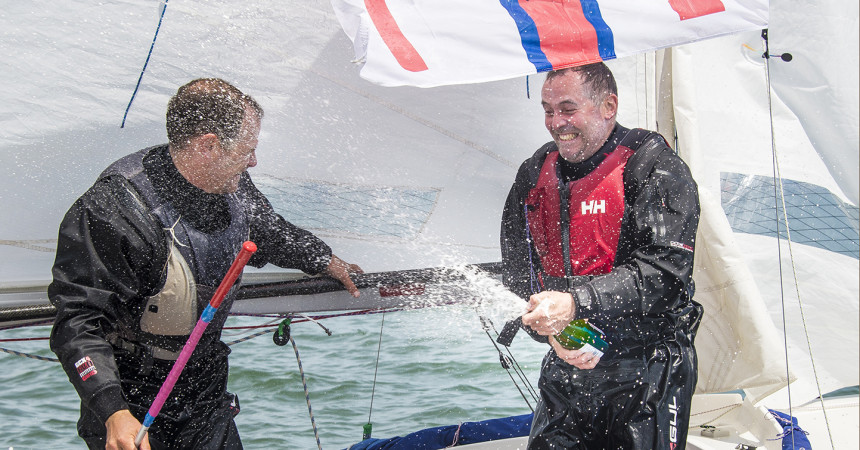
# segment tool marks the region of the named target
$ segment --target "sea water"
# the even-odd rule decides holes
[[[323,319],[319,321],[332,332],[331,337],[311,321],[292,324],[291,331],[300,355],[321,448],[342,449],[361,440],[363,424],[373,422],[373,438],[401,436],[420,429],[527,413],[531,410],[499,361],[498,352],[481,324],[479,314],[490,318],[494,329],[501,330],[502,320],[522,312],[524,302],[498,286],[495,281],[465,270],[468,282],[478,294],[470,301],[450,306],[451,298],[430,299],[436,306],[422,309]],[[231,345],[229,389],[239,395],[241,412],[235,419],[246,449],[317,449],[317,445],[293,346],[275,346],[271,332]],[[59,364],[0,353],[0,424],[0,449],[67,449],[86,448],[74,430],[80,400]],[[533,341],[524,333],[519,333],[510,350],[535,390],[544,346]],[[24,342],[0,343],[1,347],[53,358],[45,340]],[[0,339],[48,336],[49,326],[0,331]],[[261,317],[232,317],[226,327],[261,325],[270,321]],[[226,330],[222,339],[228,343],[251,335],[259,330]]]

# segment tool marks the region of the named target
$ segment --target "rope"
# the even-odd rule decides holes
[[[291,335],[289,338],[295,353],[300,374],[308,407],[309,414],[318,449],[322,449],[317,428],[312,410],[308,388],[301,360],[297,346]]]
[[[787,330],[785,295],[783,285],[783,281],[784,277],[781,264],[782,258],[779,229],[780,223],[779,213],[776,204],[779,200],[779,193],[777,189],[777,183],[779,171],[779,166],[775,140],[775,134],[773,122],[772,103],[770,89],[770,80],[769,67],[767,55],[769,54],[767,30],[763,30],[762,35],[765,46],[764,63],[766,84],[768,88],[768,106],[770,121],[774,187],[775,212],[776,232],[778,258],[779,264],[780,296],[782,311],[782,318],[783,332],[785,337],[784,344],[784,354],[786,369],[786,379],[788,384],[790,379],[789,358],[787,340],[788,335]],[[788,386],[789,414],[791,409],[791,390]]]
[[[168,0],[164,0],[163,6],[162,6],[158,24],[153,39],[151,46],[143,67],[141,71],[136,85],[123,117],[121,128],[124,128],[127,116],[133,101],[139,89],[141,82],[154,48],[158,33],[160,29],[166,10]]]
[[[59,362],[58,358],[45,357],[33,354],[21,352],[16,351],[4,348],[0,348],[0,352],[2,352],[14,355],[43,361],[55,362]]]
[[[43,252],[52,253],[56,252],[56,248],[47,247],[33,244],[37,243],[41,243],[56,244],[57,239],[46,239],[42,240],[0,240],[0,245],[5,245],[18,247],[31,250]]]
[[[445,447],[445,448],[449,448],[457,446],[458,444],[460,432],[463,424],[464,423],[460,422],[455,432],[453,437],[453,441],[451,445]]]
[[[716,421],[731,412],[741,407],[741,404],[730,404],[722,407],[700,412],[693,414],[692,413],[690,418],[719,411],[726,410],[714,418],[699,425],[699,427],[704,428],[711,427],[710,424]]]
[[[528,218],[528,206],[524,205],[523,209],[525,224],[526,239],[528,243],[529,254],[530,282],[530,288],[533,293],[537,293],[537,289],[535,285],[536,274],[535,267],[533,260],[532,247],[532,243],[533,241],[530,234],[530,228]]]
[[[262,330],[247,336],[230,342],[226,342],[226,345],[231,346],[263,335],[268,334],[272,331],[273,328],[277,328],[279,325],[265,325],[266,328]]]
[[[782,219],[785,225],[786,233],[786,239],[800,315],[816,386],[821,404],[828,435],[832,447],[834,447],[833,437],[825,407],[818,374],[813,355],[799,287],[796,265],[793,255],[792,243],[785,199],[784,187],[782,181],[777,150],[776,151],[769,64],[770,60],[769,46],[767,29],[763,29],[762,36],[765,46],[765,52],[763,56],[765,60],[765,73],[768,95],[768,99],[774,175],[774,192],[775,202],[781,202],[783,213]],[[786,325],[785,299],[783,285],[784,277],[781,264],[782,258],[779,229],[780,220],[779,213],[779,208],[775,208],[776,222],[777,228],[776,232],[779,266],[780,292],[782,307],[785,355],[786,363],[786,379],[789,379],[788,335]],[[789,415],[792,415],[791,390],[788,386]]]
[[[53,323],[53,319],[43,320],[45,321],[35,322],[30,322],[7,326],[0,324],[0,331],[6,331],[28,327],[47,326],[51,326]],[[41,338],[44,339],[49,339],[47,338]]]
[[[530,99],[530,89],[529,76],[526,76],[526,91],[527,99]]]
[[[367,315],[378,314],[388,312],[393,312],[406,310],[406,308],[388,308],[375,310],[374,309],[362,310],[333,314],[313,316],[301,316],[306,318],[306,320],[293,320],[292,323],[298,323],[306,321],[308,319],[320,320],[338,317],[343,317],[361,315]],[[286,317],[282,314],[277,315],[232,313],[230,314],[235,316],[258,317],[273,317],[280,320]],[[224,327],[225,330],[230,329],[252,328],[261,326],[246,326],[242,327]],[[418,306],[416,307],[410,307],[409,309],[429,307],[430,306]]]
[[[16,338],[0,339],[0,342],[23,342],[30,341],[47,340],[50,338],[46,337],[32,337],[30,338]]]
[[[309,321],[315,323],[324,329],[329,336],[332,333],[317,321],[331,318],[358,315],[369,315],[389,312],[402,311],[402,308],[391,308],[380,310],[364,310],[351,312],[317,316],[308,316],[302,315],[303,319],[291,320],[292,324],[305,322]],[[225,343],[229,346],[246,341],[259,336],[267,334],[274,328],[278,326],[271,322],[266,324],[260,325],[232,327],[223,327],[224,330],[261,329],[263,330],[242,338]],[[241,316],[264,317],[275,317],[279,321],[285,317],[281,315],[279,316],[248,314],[234,314]]]
[[[22,352],[0,347],[0,351],[9,354],[37,360],[53,362],[59,362],[59,359],[51,357],[44,357],[30,353]],[[0,339],[0,342],[19,342],[43,340],[47,340],[47,337],[33,337],[29,338],[14,338]],[[35,324],[32,326],[41,325],[43,324]]]

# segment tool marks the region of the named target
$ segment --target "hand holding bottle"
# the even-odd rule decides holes
[[[556,335],[550,341],[557,354],[566,362],[581,369],[593,369],[608,347],[603,331],[592,324],[586,319],[575,319],[566,328]]]

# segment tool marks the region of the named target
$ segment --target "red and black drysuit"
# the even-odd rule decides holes
[[[150,148],[125,157],[105,170],[93,186],[72,205],[61,224],[49,298],[58,310],[50,343],[82,401],[78,432],[91,448],[105,448],[105,420],[115,412],[125,408],[142,421],[186,340],[245,240],[252,239],[259,248],[248,263],[259,268],[267,263],[315,274],[325,269],[331,260],[331,248],[310,233],[294,226],[275,213],[267,199],[256,189],[247,173],[243,174],[235,194],[208,194],[192,185],[175,169],[166,145]],[[233,418],[238,411],[237,397],[227,392],[229,347],[219,338],[240,281],[236,282],[212,319],[148,433],[152,448],[236,449],[242,446]]]
[[[587,318],[605,332],[610,347],[593,370],[580,370],[562,361],[551,349],[544,359],[539,384],[541,395],[529,441],[529,449],[659,449],[684,448],[691,401],[697,378],[697,363],[693,340],[703,308],[693,301],[693,250],[699,215],[697,188],[686,165],[658,134],[616,126],[608,140],[594,156],[576,165],[561,159],[554,141],[546,144],[521,165],[506,202],[502,218],[501,241],[505,285],[524,299],[545,289],[572,293],[576,306],[576,318]],[[537,340],[547,340],[531,332]]]

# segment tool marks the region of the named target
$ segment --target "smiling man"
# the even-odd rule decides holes
[[[549,73],[542,90],[542,105],[545,111],[545,124],[557,147],[560,156],[568,163],[582,163],[599,151],[614,129],[618,103],[618,99],[613,78],[592,74],[590,79],[585,78],[590,72],[569,70]]]
[[[551,346],[543,362],[539,384],[541,397],[530,432],[529,449],[671,449],[685,447],[690,402],[697,380],[697,362],[693,341],[702,309],[693,299],[693,250],[699,214],[697,188],[687,167],[659,134],[639,129],[630,130],[617,124],[618,96],[614,77],[604,63],[598,63],[548,73],[541,92],[546,127],[553,139],[522,164],[508,196],[502,216],[501,242],[505,284],[530,304],[521,322],[534,338]],[[584,319],[604,332],[608,347],[603,353],[565,347],[555,338],[573,319]]]
[[[313,274],[324,273],[342,282],[353,295],[359,295],[350,275],[362,270],[335,257],[328,246],[314,235],[291,224],[273,210],[267,199],[255,187],[246,169],[256,166],[256,152],[263,111],[255,100],[221,79],[197,79],[179,88],[169,102],[166,116],[168,144],[148,148],[124,157],[107,168],[92,187],[74,203],[61,223],[49,297],[58,310],[50,343],[82,400],[77,432],[91,449],[132,449],[143,419],[203,311],[245,240],[253,240],[259,248],[248,263],[259,268],[268,263]],[[225,297],[144,440],[140,449],[238,449],[243,447],[233,418],[238,412],[238,397],[226,391],[229,347],[220,340],[221,331],[241,282],[237,282]]]

